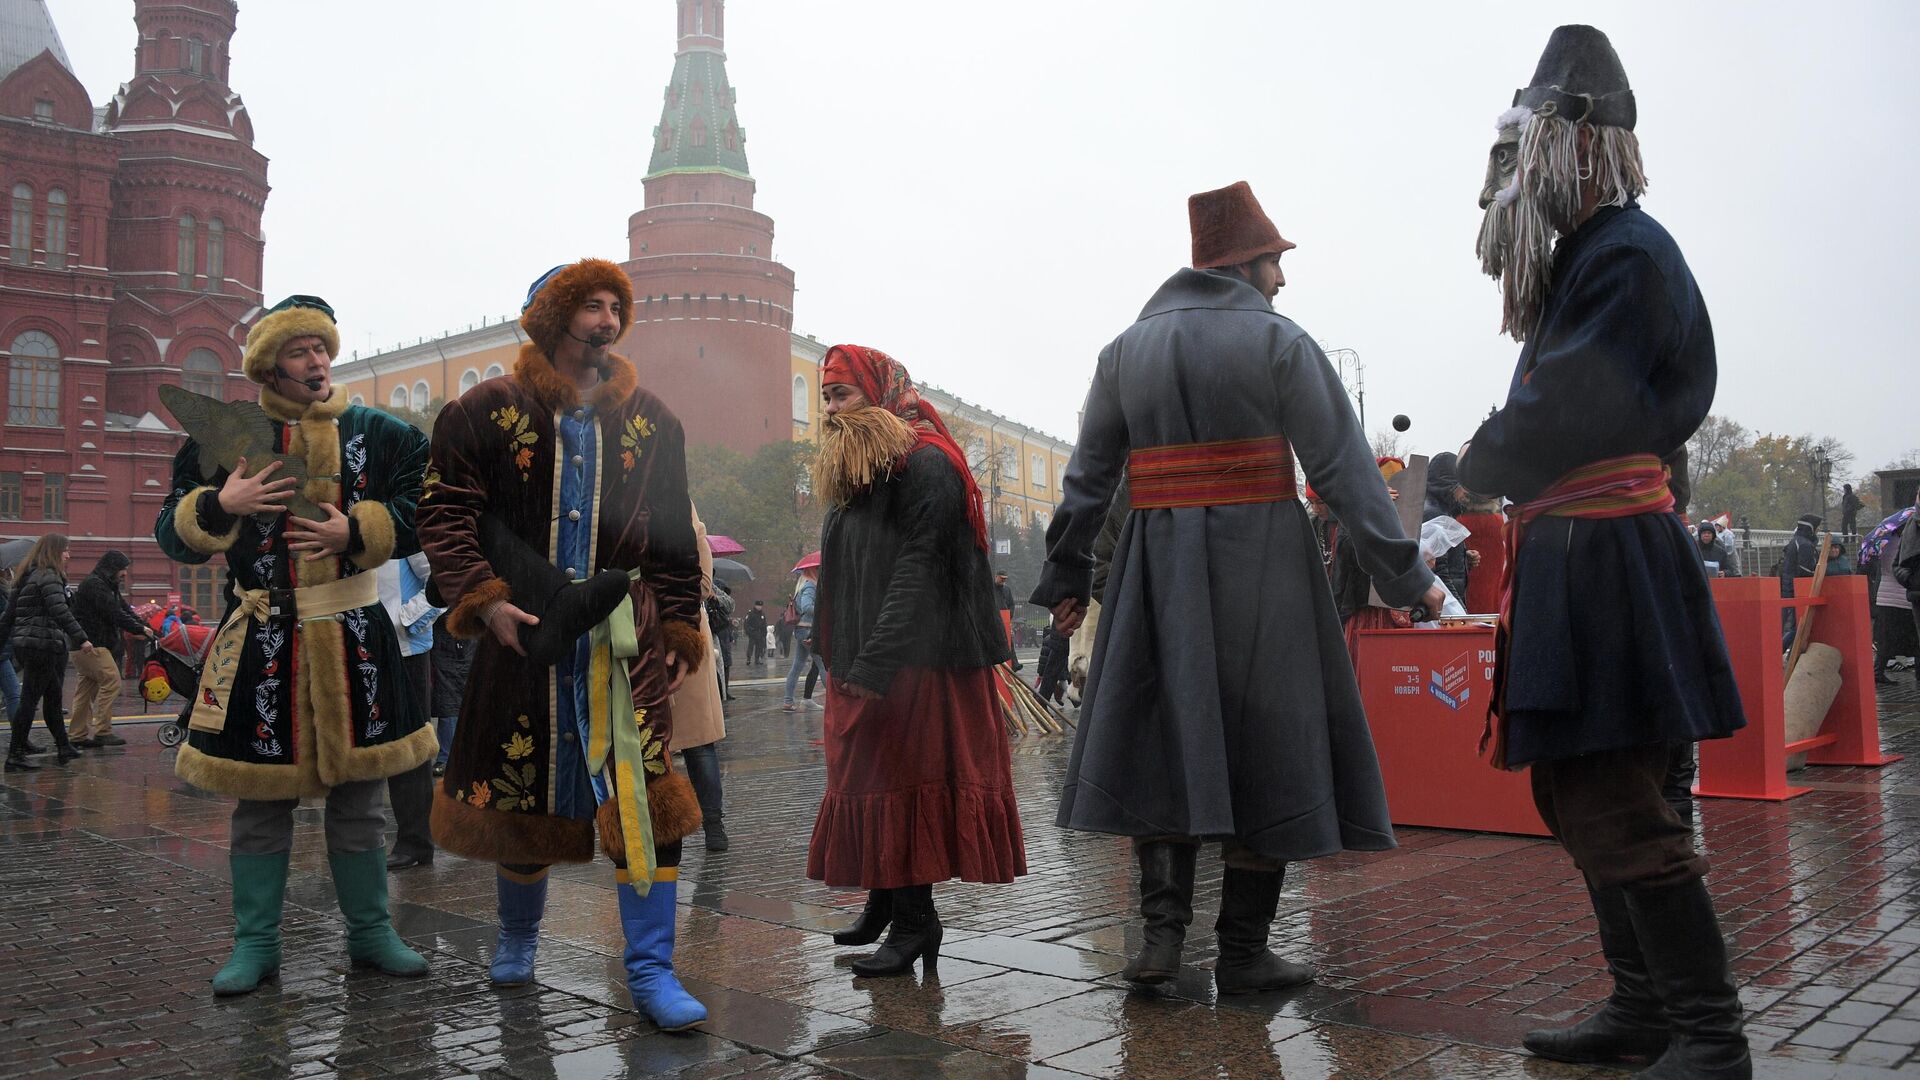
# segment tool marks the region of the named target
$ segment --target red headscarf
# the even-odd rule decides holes
[[[901,418],[913,429],[917,440],[915,446],[931,445],[946,455],[961,477],[965,487],[968,520],[980,550],[987,551],[987,532],[981,492],[966,459],[935,408],[918,394],[905,367],[881,351],[848,343],[831,346],[822,364],[821,384],[843,383],[856,387],[868,402]]]

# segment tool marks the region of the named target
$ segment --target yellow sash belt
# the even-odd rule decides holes
[[[302,621],[338,615],[347,611],[379,604],[376,575],[370,572],[290,591],[295,611],[289,612],[274,608],[274,596],[287,596],[286,590],[253,589],[240,592],[236,606],[216,634],[200,675],[199,689],[189,722],[190,729],[218,734],[224,730],[231,691],[238,673],[249,621],[275,615],[295,614]]]
[[[644,896],[649,892],[656,870],[657,858],[645,781],[644,745],[640,733],[647,711],[633,707],[627,661],[640,654],[631,595],[623,598],[619,606],[590,632],[589,717],[590,721],[587,764],[592,774],[608,768],[608,780],[617,801],[626,854],[626,871],[635,891]]]

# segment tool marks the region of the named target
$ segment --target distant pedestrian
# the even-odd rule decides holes
[[[700,806],[706,851],[710,854],[724,853],[731,843],[723,825],[723,780],[716,746],[726,735],[724,709],[725,685],[721,679],[696,676],[685,681],[671,699],[672,727],[668,750],[679,754]],[[717,590],[713,575],[713,557],[707,531],[695,508],[693,522],[697,545],[707,621],[701,627],[709,653],[718,650],[718,623],[713,620],[716,615],[729,609],[711,602],[716,595],[725,595],[723,584]]]
[[[1708,577],[1741,577],[1741,568],[1739,558],[1725,534],[1720,531],[1712,521],[1702,521],[1696,531],[1696,552]]]
[[[1843,540],[1837,536],[1830,536],[1826,548],[1826,575],[1830,577],[1851,575],[1856,572],[1851,560],[1848,556]]]
[[[447,630],[445,614],[435,621],[431,658],[431,692],[432,714],[440,748],[434,762],[433,775],[440,776],[444,774],[469,673],[477,647],[477,639],[459,637]]]
[[[1015,603],[1006,571],[996,573],[994,580],[994,591],[1003,627],[1006,634],[1010,653],[1012,653],[1012,668],[1016,671],[1022,670],[1023,665],[1015,650],[1017,644],[1012,616]]]
[[[18,705],[20,697],[20,687],[10,644],[0,637],[0,696],[4,697],[6,716],[11,718]],[[9,599],[14,579],[12,567],[0,568],[0,618],[9,609]],[[32,752],[44,752],[44,747],[29,745]]]
[[[792,661],[786,678],[783,711],[792,712],[796,709],[794,694],[801,675],[810,668],[812,660],[811,636],[814,625],[818,575],[818,567],[809,567],[799,571],[801,579],[789,607],[788,618],[793,619],[790,638]],[[783,619],[782,624],[787,626],[787,619]]]
[[[131,560],[119,550],[108,550],[77,588],[70,603],[74,615],[91,641],[102,643],[104,647],[71,653],[70,659],[78,675],[68,733],[73,745],[84,748],[124,745],[126,740],[112,732],[112,709],[121,689],[122,631],[152,640],[157,634],[137,617],[121,593]]]
[[[792,644],[794,623],[788,620],[794,614],[791,603],[788,609],[780,619],[775,620],[771,629],[774,636],[774,641],[779,657],[783,659],[789,657]]]
[[[1781,597],[1786,598],[1794,597],[1794,580],[1799,577],[1812,577],[1821,555],[1815,534],[1823,520],[1819,514],[1806,514],[1797,520],[1794,532],[1783,549],[1778,574]],[[1797,624],[1795,611],[1790,607],[1782,611],[1782,651],[1791,648]]]
[[[1857,534],[1857,515],[1864,505],[1850,483],[1844,485],[1840,504],[1842,524],[1841,531],[1843,536],[1851,537]]]
[[[1913,606],[1895,572],[1901,535],[1909,520],[1915,516],[1915,509],[1909,506],[1889,517],[1874,528],[1862,542],[1858,560],[1866,568],[1873,605],[1874,676],[1876,684],[1891,685],[1892,681],[1886,674],[1888,661],[1895,656],[1913,656],[1920,652],[1920,628],[1916,627]],[[1920,681],[1920,671],[1916,671],[1916,679]]]
[[[730,686],[735,630],[732,616],[736,606],[729,587],[723,582],[713,582],[705,602],[707,622],[712,640],[719,653],[717,680],[723,700],[731,700]]]
[[[763,600],[755,600],[752,607],[743,620],[742,627],[747,643],[747,654],[746,663],[750,666],[763,666],[766,658],[766,633],[768,626]]]
[[[52,734],[59,765],[82,755],[69,741],[61,707],[63,685],[70,649],[89,655],[97,649],[71,612],[66,595],[66,567],[71,557],[67,536],[54,533],[40,537],[16,571],[16,578],[5,614],[0,616],[0,641],[10,644],[25,676],[19,703],[11,718],[11,738],[5,767],[11,770],[39,768],[26,760],[33,709],[40,705],[43,719]]]

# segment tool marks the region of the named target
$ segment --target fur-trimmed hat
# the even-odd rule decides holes
[[[633,319],[632,282],[617,264],[603,259],[587,258],[573,264],[554,267],[532,283],[524,303],[520,322],[532,341],[549,356],[568,328],[574,315],[592,292],[603,289],[613,292],[620,301],[620,330],[615,340],[624,335]]]
[[[1227,187],[1189,196],[1189,209],[1193,269],[1203,269],[1242,265],[1264,255],[1283,253],[1297,246],[1282,237],[1253,194],[1247,181],[1239,181]]]
[[[243,373],[255,383],[264,384],[276,365],[280,349],[290,340],[303,337],[320,337],[325,343],[330,357],[339,357],[340,341],[332,307],[319,297],[295,293],[275,305],[250,329],[246,342],[243,360]]]

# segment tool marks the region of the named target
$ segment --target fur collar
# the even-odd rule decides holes
[[[306,405],[294,402],[279,394],[270,387],[263,385],[260,391],[259,403],[264,411],[274,419],[284,422],[293,422],[310,419],[332,419],[344,413],[349,406],[350,398],[336,385],[326,400]]]
[[[536,343],[528,342],[523,345],[512,372],[513,379],[537,399],[549,412],[570,408],[580,403],[580,394],[571,383],[559,376],[552,363]],[[623,403],[631,397],[637,387],[637,373],[631,361],[617,354],[609,354],[614,371],[588,393],[588,401],[596,410],[607,411]]]

